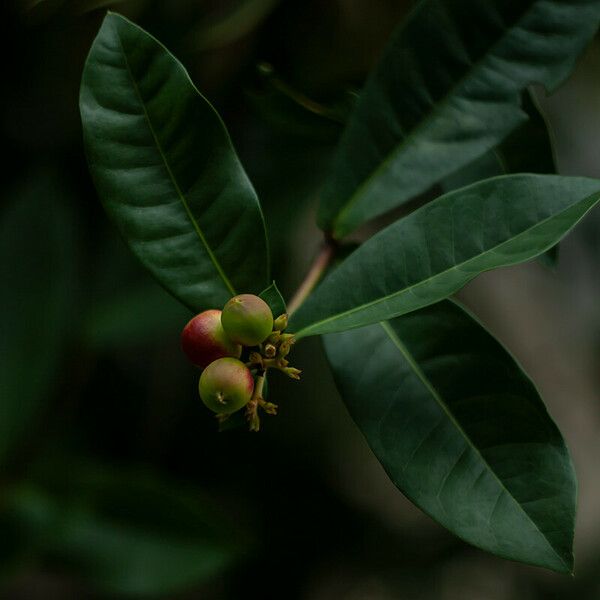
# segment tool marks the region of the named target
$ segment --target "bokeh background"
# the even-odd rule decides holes
[[[197,374],[179,350],[179,332],[191,315],[144,274],[102,211],[88,173],[82,148],[77,91],[84,61],[107,7],[124,13],[159,38],[183,61],[199,88],[219,109],[263,204],[272,241],[275,277],[288,298],[320,244],[313,217],[319,187],[354,97],[390,33],[412,4],[396,0],[129,0],[8,0],[3,20],[4,82],[0,103],[4,169],[0,219],[0,597],[14,600],[145,598],[237,600],[241,598],[323,600],[551,600],[600,599],[600,212],[592,213],[561,246],[559,267],[553,271],[537,263],[488,273],[469,285],[460,296],[515,354],[535,380],[570,445],[580,482],[574,579],[492,557],[459,541],[411,505],[391,484],[347,414],[329,375],[318,340],[307,340],[295,349],[295,362],[305,370],[301,384],[272,377],[271,392],[280,405],[280,416],[265,420],[260,435],[237,429],[220,433],[197,397]],[[600,45],[595,41],[569,81],[550,97],[537,89],[537,99],[554,132],[557,167],[564,174],[600,176]]]

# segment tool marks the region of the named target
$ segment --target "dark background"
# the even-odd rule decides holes
[[[305,370],[301,384],[272,377],[270,393],[280,405],[280,416],[266,419],[259,435],[236,429],[221,433],[197,396],[197,374],[179,350],[179,332],[190,316],[141,269],[104,215],[89,178],[81,143],[78,90],[83,63],[107,7],[123,13],[159,38],[188,68],[196,84],[221,113],[262,202],[271,236],[275,276],[288,299],[320,243],[313,216],[319,186],[357,89],[411,2],[376,0],[123,1],[81,0],[10,0],[4,19],[4,82],[0,105],[4,173],[0,220],[0,597],[14,599],[149,597],[220,599],[246,598],[468,600],[600,599],[600,234],[600,215],[597,210],[563,243],[556,273],[536,263],[487,274],[468,286],[461,296],[518,357],[534,378],[571,447],[580,483],[574,579],[494,558],[461,542],[416,509],[392,486],[345,411],[326,367],[318,340],[307,340],[294,350],[294,363]],[[600,176],[600,46],[595,42],[583,58],[573,78],[549,99],[538,90],[539,101],[555,132],[558,167],[561,173]]]

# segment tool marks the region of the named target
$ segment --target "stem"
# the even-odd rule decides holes
[[[295,90],[278,78],[273,78],[272,82],[273,86],[288,97],[306,110],[320,116],[334,121],[339,123],[343,123],[343,121],[340,117],[335,115],[329,108],[313,100],[301,93]]]
[[[260,430],[260,419],[258,415],[258,409],[262,396],[265,379],[265,371],[263,370],[257,375],[252,396],[247,406],[246,413],[246,417],[249,423],[249,430],[256,432]]]
[[[265,372],[264,372],[256,377],[255,386],[251,400],[258,401],[258,398],[262,398],[263,391],[265,379]]]
[[[330,239],[326,239],[324,245],[312,264],[307,274],[289,303],[287,313],[291,316],[307,298],[321,278],[327,268],[330,264],[336,253],[337,247],[334,241]]]

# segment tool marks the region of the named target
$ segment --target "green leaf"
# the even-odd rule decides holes
[[[295,314],[290,325],[299,337],[345,330],[392,318],[438,301],[452,294],[481,272],[526,261],[542,253],[562,238],[600,199],[600,181],[590,179],[547,175],[515,175],[493,178],[446,194],[386,228],[371,238],[328,275]]]
[[[441,187],[446,192],[490,177],[507,174],[526,173],[552,174],[556,172],[553,144],[553,136],[534,99],[527,92],[523,99],[523,108],[527,114],[527,120],[510,134],[499,146],[479,157],[474,161],[441,181]]]
[[[556,172],[553,144],[553,136],[538,106],[530,94],[525,94],[523,107],[526,111],[528,118],[526,122],[515,130],[495,149],[486,153],[465,167],[447,177],[440,183],[445,192],[494,176],[513,173],[531,173],[550,174]],[[555,268],[558,262],[559,246],[555,245],[537,258],[541,263],[550,268]]]
[[[576,492],[575,474],[564,441],[547,412],[535,388],[506,350],[476,321],[453,302],[444,301],[405,316],[357,330],[325,336],[325,346],[339,389],[350,413],[395,485],[414,503],[441,524],[466,541],[499,556],[564,572],[571,571]]]
[[[524,173],[555,174],[556,170],[554,148],[554,134],[537,104],[537,100],[528,93],[523,97],[523,108],[527,114],[528,118],[526,122],[507,136],[496,150],[496,154],[502,166],[501,174]]]
[[[461,0],[454,1],[430,0],[418,2],[409,19],[393,36],[383,57],[367,82],[355,112],[342,138],[329,180],[323,191],[319,215],[319,225],[340,239],[363,223],[407,201],[492,148],[526,118],[519,106],[521,92],[533,81],[554,89],[570,72],[577,57],[598,28],[600,4],[597,0]]]
[[[286,304],[274,280],[271,285],[260,293],[259,295],[269,306],[275,318],[285,313],[286,313]]]
[[[268,255],[264,221],[256,195],[234,151],[225,127],[213,107],[197,91],[184,68],[157,40],[121,16],[109,13],[105,18],[85,64],[80,95],[80,105],[86,150],[92,175],[101,200],[133,251],[166,289],[195,312],[208,308],[220,307],[235,293],[258,293],[268,283]]]
[[[0,312],[3,316],[0,339],[0,460],[4,460],[7,454],[27,429],[29,423],[39,409],[43,407],[57,390],[56,371],[63,358],[69,333],[69,326],[77,318],[73,313],[76,249],[72,215],[65,206],[65,200],[70,194],[56,177],[49,170],[29,174],[27,182],[17,187],[6,197],[12,199],[0,210],[0,279],[2,286],[0,297]]]
[[[101,590],[113,594],[143,595],[170,594],[203,582],[229,568],[248,544],[247,536],[239,529],[235,533],[202,496],[200,491],[157,478],[149,474],[130,470],[116,471],[75,467],[71,465],[67,474],[60,473],[56,481],[22,484],[6,494],[5,503],[14,521],[19,523],[24,537],[30,540],[37,554],[59,561],[71,572]]]

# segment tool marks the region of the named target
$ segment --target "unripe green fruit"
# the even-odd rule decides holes
[[[245,346],[255,346],[261,343],[271,334],[273,326],[273,316],[270,308],[262,299],[257,296],[249,294],[243,294],[231,298],[224,306],[221,317],[221,322],[226,333],[232,340]]]
[[[227,336],[221,324],[221,310],[207,310],[197,315],[189,321],[182,331],[181,340],[181,346],[191,362],[203,369],[219,358],[228,357],[240,358],[243,349]]]
[[[230,414],[240,409],[250,401],[254,388],[254,379],[248,368],[240,361],[234,358],[221,358],[211,363],[202,373],[199,382],[199,391],[201,399],[208,408],[217,413]]]

